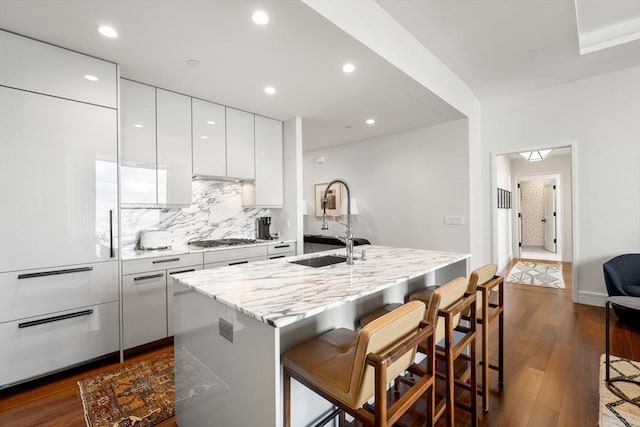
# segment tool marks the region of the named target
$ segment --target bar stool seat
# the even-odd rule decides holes
[[[330,331],[287,351],[283,356],[284,373],[283,377],[285,426],[289,427],[291,402],[290,389],[290,377],[295,379],[362,423],[369,426],[391,426],[423,395],[427,395],[427,425],[432,425],[434,372],[434,355],[433,327],[423,321],[427,307],[421,302],[410,302],[375,320],[357,332],[342,328]],[[387,383],[408,370],[420,375],[420,379],[393,404],[387,405]],[[431,355],[431,365],[425,369],[413,364],[418,344],[426,341],[426,349]],[[370,412],[362,406],[375,395],[375,413]],[[324,419],[330,422],[332,416]]]

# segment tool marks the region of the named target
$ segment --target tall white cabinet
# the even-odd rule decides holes
[[[0,31],[0,168],[0,191],[3,208],[0,212],[0,288],[2,292],[0,307],[0,367],[0,389],[119,350],[117,231],[118,227],[117,184],[117,68],[114,64]],[[99,80],[87,80],[84,75],[92,75]]]
[[[225,177],[227,173],[226,164],[226,118],[225,107],[221,105],[194,98],[192,100],[192,135],[193,157],[193,176]]]
[[[280,121],[256,115],[255,120],[255,180],[242,183],[242,202],[244,206],[269,207],[282,207],[284,202],[283,161],[283,125]]]
[[[227,107],[226,110],[227,150],[227,177],[238,179],[247,179],[251,180],[255,178],[254,151],[254,114],[253,114]]]
[[[121,187],[122,201],[123,205],[189,205],[192,201],[191,98],[186,96],[121,78],[121,116],[122,126]]]

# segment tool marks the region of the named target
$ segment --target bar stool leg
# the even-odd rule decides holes
[[[605,340],[605,363],[606,377],[605,381],[608,385],[610,381],[610,301],[607,301],[605,305],[606,315],[606,320],[605,325],[606,323]]]
[[[284,427],[291,427],[290,414],[291,407],[290,402],[290,398],[291,390],[290,392],[291,384],[291,378],[286,368],[283,368],[283,384],[284,398],[283,396],[284,404]]]
[[[489,344],[489,305],[488,301],[489,297],[489,293],[483,292],[482,323],[482,352],[481,356],[482,360],[482,401],[483,411],[487,412],[489,409],[489,398],[488,393],[489,385],[489,352],[488,348]]]

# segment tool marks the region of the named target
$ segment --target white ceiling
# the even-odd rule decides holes
[[[305,151],[427,126],[441,122],[463,117],[459,112],[339,29],[300,1],[151,1],[0,0],[0,27],[15,32],[119,63],[123,77],[282,120],[299,116],[303,118],[303,138]],[[251,14],[259,8],[270,14],[270,23],[262,28],[251,21]],[[97,33],[97,26],[108,23],[119,31],[118,39],[107,39]],[[347,61],[353,62],[358,69],[348,76],[340,68]],[[262,91],[269,84],[277,89],[276,95],[268,96]],[[197,59],[201,64],[195,67],[187,65],[188,59]],[[366,125],[365,120],[371,117],[377,121],[373,126]]]
[[[581,56],[579,50],[575,0],[376,0],[382,7],[442,61],[468,85],[481,102],[581,79],[604,73],[640,65],[640,40]],[[630,20],[640,17],[639,0],[577,0],[588,7],[580,9],[587,15],[585,24],[589,30],[618,23],[622,16]]]
[[[464,116],[298,0],[210,0],[0,0],[0,28],[15,32],[119,63],[122,76],[167,89],[283,120],[303,116],[304,151],[308,151],[427,126]],[[381,6],[466,83],[481,101],[485,101],[634,66],[640,65],[640,40],[585,55],[579,56],[577,21],[574,0],[376,0]],[[590,31],[631,14],[640,0],[577,0],[595,13],[580,16]],[[266,10],[272,19],[266,27],[259,27],[251,22],[250,14],[258,8]],[[95,31],[102,23],[114,26],[121,35],[115,40],[106,39]],[[351,75],[344,74],[340,68],[348,60],[359,68]],[[262,91],[267,84],[277,88],[276,95],[268,96]],[[190,58],[201,62],[197,68],[186,64]],[[371,116],[377,120],[373,127],[363,122]]]

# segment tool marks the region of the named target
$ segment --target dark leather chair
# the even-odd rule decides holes
[[[609,296],[623,296],[640,297],[640,252],[633,254],[626,254],[615,257],[603,264],[605,282]],[[614,307],[614,310],[619,319],[636,327],[640,327],[640,319],[638,319],[637,312],[628,311],[618,307]]]

